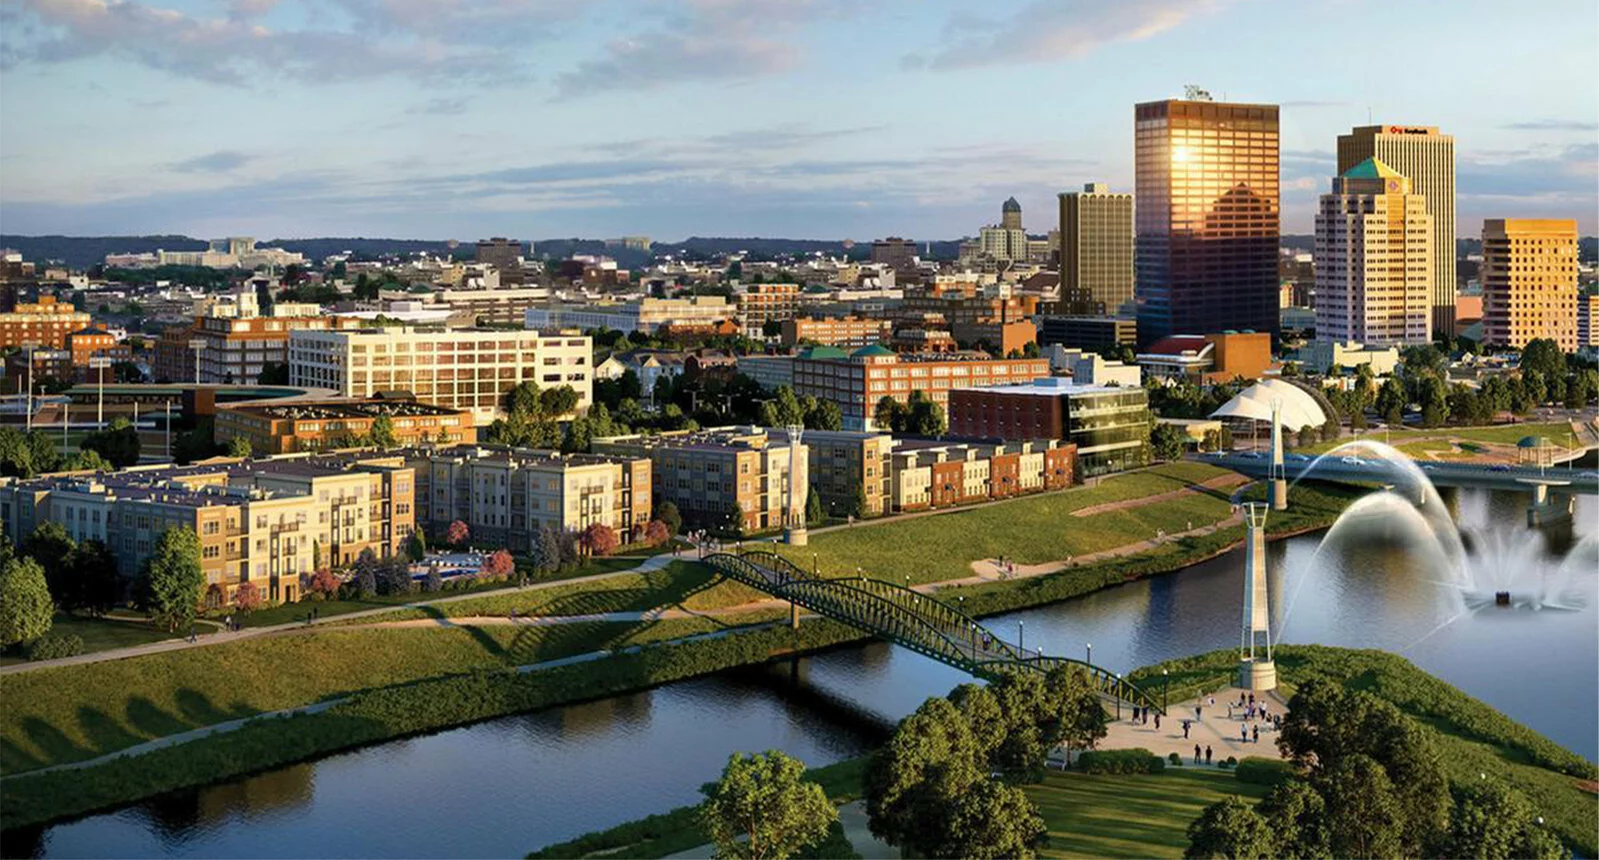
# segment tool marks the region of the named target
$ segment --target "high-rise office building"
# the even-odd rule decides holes
[[[1371,157],[1334,178],[1331,193],[1322,196],[1315,224],[1316,333],[1319,340],[1385,346],[1429,343],[1432,271],[1432,221],[1423,198],[1413,192],[1408,179],[1378,159]]]
[[[1059,194],[1061,251],[1060,268],[1062,297],[1086,298],[1108,314],[1116,314],[1134,300],[1133,194],[1109,192],[1105,184],[1088,182],[1082,191]]]
[[[1002,205],[1002,217],[1000,226],[1006,229],[1023,230],[1022,217],[1022,210],[1020,204],[1014,197],[1009,197]]]
[[[1482,266],[1484,345],[1519,348],[1534,338],[1553,338],[1564,353],[1577,350],[1577,252],[1578,238],[1576,221],[1568,219],[1486,219],[1482,234],[1483,256]]]
[[[1431,287],[1431,333],[1454,335],[1456,282],[1454,142],[1452,136],[1443,134],[1435,127],[1421,126],[1380,125],[1353,128],[1350,134],[1338,136],[1337,145],[1337,169],[1340,174],[1369,158],[1378,158],[1411,181],[1413,191],[1424,198],[1433,221],[1433,281]]]
[[[1165,100],[1135,106],[1136,288],[1139,343],[1148,343],[1173,334],[1198,334],[1241,329],[1275,333],[1278,329],[1278,251],[1280,216],[1278,107],[1274,105],[1223,103],[1204,100]]]

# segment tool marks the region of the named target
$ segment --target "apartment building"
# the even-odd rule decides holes
[[[399,445],[472,443],[477,439],[472,412],[405,399],[372,398],[364,399],[297,400],[287,403],[256,402],[217,405],[214,421],[214,440],[221,445],[236,437],[249,441],[253,455],[260,456],[312,452],[345,446],[368,436],[375,421],[386,416]]]
[[[1069,487],[1074,482],[1075,446],[1054,438],[1000,443],[975,443],[899,442],[891,456],[890,504],[895,513],[943,507]]]
[[[287,363],[290,334],[297,331],[354,331],[371,324],[366,321],[344,317],[312,315],[308,316],[257,316],[240,318],[209,316],[197,318],[189,336],[188,353],[192,360],[194,347],[199,346],[199,382],[225,384],[254,383],[269,365]],[[171,377],[172,381],[193,381],[193,369],[191,365],[182,376]]]
[[[781,326],[780,343],[785,347],[795,347],[805,342],[821,345],[857,348],[890,341],[893,335],[893,324],[887,320],[852,316],[836,318],[798,317],[782,321]]]
[[[1072,442],[1079,476],[1085,477],[1147,465],[1149,461],[1150,415],[1147,392],[1141,387],[1109,387],[1078,385],[1067,379],[1049,377],[1026,384],[959,389],[950,393],[950,435],[1003,440],[1055,439]]]
[[[875,516],[888,512],[891,504],[891,456],[895,440],[887,433],[807,430],[803,433],[802,440],[808,450],[810,489],[818,494],[825,512],[833,516],[840,516],[853,507],[858,497],[864,501],[864,515]]]
[[[924,323],[932,315],[943,320],[945,327],[957,341],[968,345],[984,340],[1003,355],[1036,340],[1036,328],[1031,321],[1038,309],[1039,297],[1014,292],[1009,285],[998,284],[981,286],[973,282],[938,283],[907,291],[895,318],[910,323]]]
[[[434,294],[433,303],[449,306],[453,317],[465,318],[474,324],[492,324],[497,325],[524,324],[527,311],[540,302],[549,300],[549,290],[542,287],[502,287],[489,289],[453,289],[441,290]]]
[[[1577,349],[1577,228],[1575,220],[1563,219],[1486,219],[1482,231],[1483,257],[1481,272],[1484,300],[1484,345],[1518,349],[1534,338],[1553,338],[1564,353]]]
[[[36,303],[17,303],[14,309],[0,314],[0,349],[20,347],[42,347],[56,349],[65,348],[67,335],[90,327],[92,319],[90,314],[78,311],[71,304],[58,302],[54,296],[41,296]]]
[[[724,427],[646,435],[630,435],[594,439],[592,448],[595,453],[651,459],[654,507],[670,501],[676,506],[686,522],[696,527],[723,528],[736,513],[745,532],[755,532],[780,528],[791,522],[802,522],[807,491],[809,458],[803,439],[795,453],[785,431],[753,427]],[[791,455],[794,459],[793,506],[789,508]]]
[[[1589,347],[1599,347],[1599,295],[1589,292],[1578,295],[1577,306],[1576,341],[1578,348]]]
[[[346,331],[295,331],[291,337],[289,355],[291,385],[329,388],[346,397],[369,398],[382,391],[408,391],[420,402],[471,412],[477,424],[484,425],[503,415],[503,396],[520,382],[535,382],[541,388],[569,386],[578,394],[576,412],[586,411],[592,397],[591,338],[570,332],[545,334],[537,331],[500,331],[480,328],[441,330],[388,327]]]
[[[610,329],[626,333],[643,332],[651,335],[664,325],[683,327],[700,325],[711,326],[735,317],[737,308],[722,296],[694,296],[676,299],[643,298],[634,302],[611,304],[573,305],[553,304],[528,308],[524,315],[524,326],[529,329],[573,328],[581,329]]]
[[[736,296],[737,315],[747,336],[758,337],[763,334],[765,324],[769,322],[781,322],[794,318],[800,305],[801,287],[796,283],[761,283],[745,285]]]
[[[801,352],[794,360],[794,388],[799,397],[808,395],[838,403],[842,413],[844,430],[876,430],[872,417],[877,403],[886,395],[906,403],[912,391],[920,391],[941,406],[947,406],[949,390],[977,385],[1024,383],[1050,375],[1048,361],[1042,358],[1022,359],[996,359],[980,353],[947,353],[899,354],[876,344],[847,353],[835,347],[814,347]]]
[[[19,542],[45,521],[60,523],[75,540],[100,540],[114,553],[120,574],[132,578],[168,529],[182,527],[193,529],[200,541],[201,567],[208,585],[205,598],[211,606],[229,603],[240,586],[251,582],[268,601],[293,602],[304,594],[303,580],[321,566],[349,565],[368,548],[382,558],[398,554],[415,527],[413,472],[398,459],[351,455],[330,458],[234,461],[178,467],[146,467],[93,475],[62,475],[28,479],[0,479],[0,525],[12,542]]]
[[[404,455],[417,474],[417,500],[429,529],[439,535],[455,519],[467,523],[476,542],[506,547],[516,553],[534,550],[539,529],[544,525],[563,532],[579,532],[597,523],[614,529],[624,544],[642,540],[652,514],[651,458],[644,456],[609,456],[490,446],[409,449]]]

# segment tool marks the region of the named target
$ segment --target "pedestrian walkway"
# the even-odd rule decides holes
[[[1248,756],[1277,759],[1283,757],[1276,744],[1278,734],[1265,719],[1245,720],[1243,709],[1234,708],[1230,715],[1228,704],[1247,699],[1248,692],[1235,688],[1227,688],[1198,699],[1191,699],[1169,706],[1157,730],[1153,714],[1146,723],[1133,723],[1131,709],[1123,705],[1119,720],[1113,714],[1106,736],[1095,747],[1099,749],[1145,748],[1164,758],[1173,753],[1179,754],[1185,766],[1194,766],[1194,746],[1212,748],[1212,765],[1231,757],[1241,760]],[[1287,702],[1277,690],[1256,697],[1265,702],[1270,714],[1287,716]],[[1189,720],[1188,737],[1184,737],[1183,720]],[[1241,729],[1249,732],[1247,742],[1240,733]],[[1253,731],[1259,728],[1258,743]]]
[[[246,627],[236,631],[219,631],[205,635],[192,642],[183,637],[51,660],[19,663],[0,667],[0,674],[15,674],[51,668],[85,664],[209,646],[265,636],[302,633],[318,626],[297,621],[262,627]],[[319,624],[343,623],[406,609],[412,609],[508,593],[531,591],[591,582],[660,569],[677,560],[687,560],[688,556],[676,557],[667,552],[643,560],[637,565],[627,569],[551,581],[467,593],[382,607],[329,617]],[[308,612],[316,603],[306,603]],[[213,623],[202,620],[196,623]]]
[[[1190,484],[1185,487],[1165,493],[1104,503],[1073,510],[1070,515],[1078,518],[1094,516],[1106,512],[1132,509],[1203,493],[1209,490],[1220,490],[1229,489],[1251,482],[1245,475],[1235,474],[1218,476],[1197,484]]]
[[[952,586],[976,584],[993,581],[1019,579],[1058,573],[1071,567],[1082,566],[1113,558],[1133,555],[1150,550],[1184,537],[1208,535],[1218,530],[1238,525],[1242,522],[1242,514],[1235,512],[1224,519],[1178,532],[1164,534],[1114,548],[1074,556],[1069,559],[1028,565],[1010,563],[1008,568],[1003,568],[997,559],[981,559],[970,563],[975,576],[919,586],[918,590],[932,592]]]

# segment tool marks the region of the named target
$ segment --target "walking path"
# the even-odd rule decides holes
[[[263,636],[303,632],[316,629],[320,625],[296,621],[276,625],[244,628],[237,631],[220,631],[200,637],[194,642],[179,638],[43,661],[36,661],[0,666],[0,675],[28,672],[41,669],[77,665],[203,647]],[[661,569],[676,560],[689,560],[689,556],[675,557],[669,552],[647,558],[632,568],[558,580],[467,593],[434,599],[387,606],[329,617],[319,624],[341,623],[409,608],[420,608],[499,594],[541,590],[554,587],[598,581],[614,577]]]
[[[1187,766],[1193,766],[1194,746],[1212,748],[1214,766],[1230,756],[1240,760],[1247,756],[1279,759],[1283,757],[1276,745],[1277,733],[1265,720],[1245,721],[1243,709],[1235,708],[1229,716],[1228,704],[1247,698],[1248,692],[1235,688],[1228,688],[1203,697],[1172,704],[1156,729],[1153,715],[1146,723],[1133,723],[1131,707],[1122,704],[1119,721],[1112,716],[1106,737],[1095,746],[1100,749],[1145,748],[1162,757],[1176,752]],[[1257,701],[1263,699],[1271,714],[1287,715],[1287,701],[1275,690],[1256,697]],[[1260,729],[1259,741],[1241,739],[1240,727]],[[1188,737],[1184,738],[1183,721],[1189,719]],[[1201,707],[1201,713],[1196,718],[1195,707]]]
[[[1087,517],[1110,511],[1131,509],[1194,495],[1210,489],[1230,489],[1249,482],[1249,478],[1240,474],[1235,473],[1216,477],[1197,484],[1190,484],[1185,487],[1165,493],[1089,506],[1072,511],[1070,515],[1074,517]]]

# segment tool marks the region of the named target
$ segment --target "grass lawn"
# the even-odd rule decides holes
[[[1232,771],[1183,767],[1169,768],[1159,775],[1097,775],[1051,771],[1042,784],[1023,787],[1042,815],[1049,830],[1049,843],[1039,854],[1044,857],[1181,857],[1188,844],[1186,828],[1206,806],[1234,794],[1256,801],[1265,794],[1265,787],[1236,781]]]
[[[178,636],[141,621],[119,621],[56,613],[51,631],[55,635],[77,635],[83,639],[85,653],[96,652],[166,640]],[[27,662],[21,655],[8,655],[0,658],[0,665]],[[215,630],[207,625],[199,625],[196,629],[197,635],[205,635]]]
[[[1569,422],[1552,422],[1547,423],[1524,423],[1476,427],[1443,427],[1428,429],[1409,429],[1388,431],[1376,430],[1362,431],[1360,438],[1387,442],[1410,453],[1405,444],[1428,438],[1436,438],[1438,447],[1443,447],[1443,440],[1493,443],[1511,445],[1528,435],[1545,435],[1558,444],[1571,445]],[[1339,445],[1352,441],[1352,436],[1334,441],[1294,449],[1297,453],[1314,454],[1323,453]]]
[[[921,583],[969,577],[971,561],[1003,555],[1022,564],[1050,562],[1152,538],[1158,530],[1175,532],[1225,519],[1230,512],[1227,490],[1205,491],[1186,497],[1083,517],[1069,515],[1078,509],[1169,492],[1229,473],[1203,463],[1179,462],[1106,479],[1097,486],[1035,496],[960,511],[846,528],[812,535],[809,546],[791,549],[781,544],[776,549],[808,569],[815,563],[824,575],[850,575],[860,566],[871,577]]]
[[[0,676],[0,770],[8,774],[53,764],[90,758],[154,738],[262,712],[299,706],[348,692],[491,667],[520,665],[586,652],[719,629],[712,620],[685,619],[659,622],[574,624],[552,627],[412,628],[394,629],[348,627],[266,637],[126,659]]]

